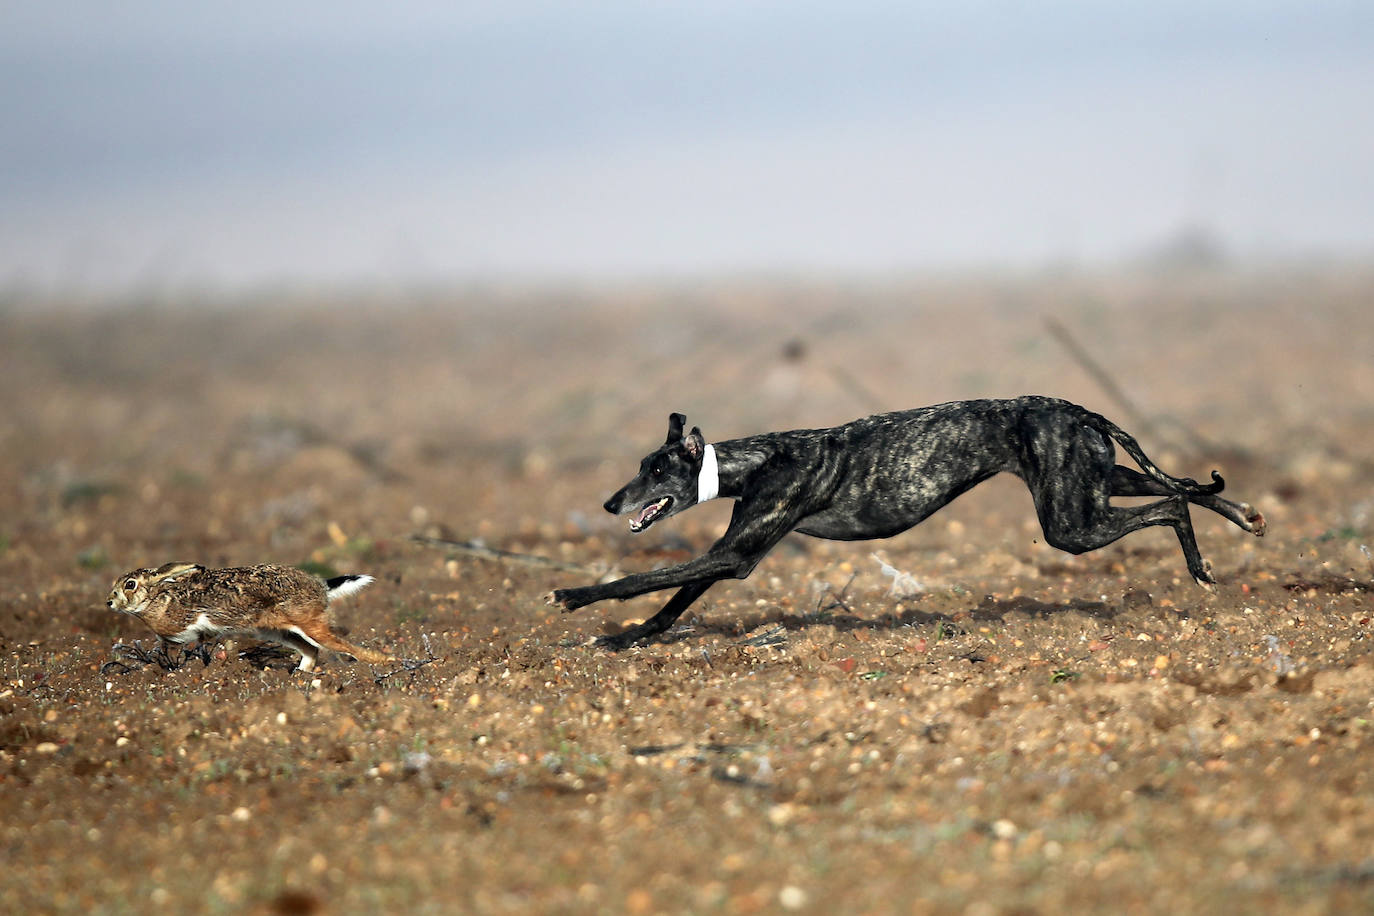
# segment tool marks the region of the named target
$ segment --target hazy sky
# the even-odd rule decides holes
[[[601,277],[758,271],[855,272],[1128,257],[1192,223],[1208,227],[1241,254],[1374,254],[1374,2],[1353,0],[1108,3],[956,2],[455,3],[51,2],[0,6],[0,285],[43,291],[191,284],[242,289],[266,282],[398,282],[493,277]]]

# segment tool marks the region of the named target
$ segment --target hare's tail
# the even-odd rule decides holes
[[[367,575],[345,575],[330,578],[325,580],[325,584],[329,601],[355,594],[363,589],[374,581],[374,577]]]

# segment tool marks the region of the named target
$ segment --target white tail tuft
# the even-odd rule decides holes
[[[330,601],[345,597],[359,592],[374,581],[374,577],[367,575],[350,575],[336,577],[326,580],[327,596]]]

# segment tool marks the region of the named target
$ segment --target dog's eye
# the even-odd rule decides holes
[[[137,587],[138,582],[134,579],[130,578],[124,583],[124,587],[125,591],[134,591]]]
[[[656,477],[661,477],[664,473],[664,466],[656,464],[651,468],[651,474]]]

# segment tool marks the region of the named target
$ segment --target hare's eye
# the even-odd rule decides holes
[[[124,584],[125,591],[131,592],[136,590],[138,584],[135,579],[129,578]]]

